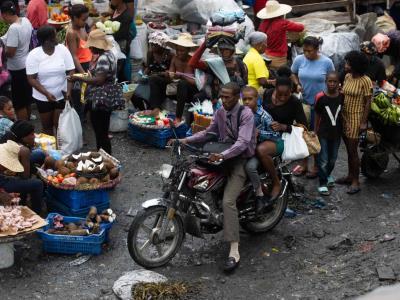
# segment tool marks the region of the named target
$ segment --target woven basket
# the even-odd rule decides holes
[[[169,126],[161,125],[163,126],[155,125],[149,125],[140,123],[131,118],[129,118],[130,123],[138,127],[145,129],[161,130],[162,129],[170,129],[170,127]],[[147,110],[143,111],[137,112],[132,115],[137,116],[140,114],[147,113],[147,114],[151,112],[150,110]],[[181,124],[177,125],[177,127],[178,127],[185,122],[183,118]]]
[[[116,178],[107,182],[103,182],[98,184],[81,184],[77,186],[75,185],[71,185],[63,184],[61,183],[57,184],[51,181],[44,177],[39,172],[37,173],[40,179],[48,185],[52,186],[58,189],[69,190],[85,191],[94,190],[109,189],[113,188],[120,183],[122,178],[121,174]],[[119,161],[114,157],[105,152],[102,148],[98,151],[104,159],[105,158],[106,158],[112,161],[117,169],[119,170],[121,169],[121,165]]]

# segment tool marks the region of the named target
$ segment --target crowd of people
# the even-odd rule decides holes
[[[232,168],[223,197],[225,238],[232,246],[225,269],[233,270],[239,262],[239,224],[237,214],[236,199],[248,176],[251,180],[256,197],[256,210],[259,214],[279,197],[281,190],[280,181],[274,167],[273,157],[282,154],[284,150],[283,133],[291,133],[293,124],[317,132],[321,146],[321,152],[311,159],[311,167],[307,158],[295,170],[295,175],[319,179],[318,193],[328,196],[334,183],[349,185],[347,193],[354,194],[360,192],[358,147],[360,133],[367,129],[367,120],[374,85],[380,85],[386,78],[382,61],[376,56],[377,50],[372,42],[362,43],[360,51],[351,51],[345,56],[346,66],[343,72],[336,70],[331,59],[323,55],[319,50],[323,40],[310,36],[304,39],[303,52],[289,65],[286,35],[288,31],[302,32],[305,26],[283,18],[292,8],[277,1],[264,1],[264,6],[256,12],[260,25],[247,39],[250,48],[243,60],[237,53],[235,42],[229,38],[221,38],[212,42],[207,39],[197,48],[190,34],[182,32],[177,39],[172,39],[159,30],[149,34],[149,50],[144,68],[145,80],[141,81],[132,100],[136,106],[157,117],[167,96],[174,95],[177,101],[176,122],[181,122],[186,103],[210,99],[216,110],[211,124],[206,130],[180,141],[184,143],[202,142],[208,132],[215,132],[221,141],[231,142],[231,147],[223,152],[211,154],[210,161],[232,160]],[[120,60],[113,54],[111,42],[102,30],[87,28],[88,8],[83,4],[74,4],[68,9],[71,20],[64,45],[57,42],[55,29],[45,23],[43,0],[31,0],[26,17],[19,17],[16,4],[9,1],[3,2],[0,8],[2,17],[11,27],[2,39],[8,71],[11,75],[11,100],[5,96],[0,96],[0,140],[10,146],[1,148],[17,158],[24,167],[20,177],[3,171],[0,177],[0,187],[6,191],[29,194],[34,210],[40,213],[43,184],[38,180],[31,177],[35,164],[42,164],[46,153],[34,149],[34,127],[30,124],[31,104],[35,103],[39,113],[43,134],[56,135],[59,116],[67,101],[71,102],[83,120],[88,110],[95,134],[97,147],[111,153],[112,149],[108,132],[114,97],[118,98],[115,82],[128,80],[129,60]],[[114,37],[122,52],[128,56],[130,43],[135,34],[132,5],[121,0],[110,0],[110,18],[121,22],[121,28]],[[342,138],[345,144],[348,157],[348,175],[335,181],[332,175]],[[260,165],[271,175],[273,186],[268,196],[262,191],[258,171]],[[196,68],[207,74],[203,88],[199,89],[195,79]],[[201,58],[207,49],[219,57],[206,59]],[[81,101],[81,89],[86,86],[85,106]],[[75,75],[90,72],[90,77]],[[36,41],[37,47],[31,46]]]

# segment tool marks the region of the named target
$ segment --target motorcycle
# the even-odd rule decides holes
[[[145,201],[142,205],[142,210],[137,213],[130,227],[128,235],[128,247],[130,255],[136,263],[146,268],[155,268],[167,264],[178,252],[187,233],[195,237],[204,238],[204,234],[215,234],[223,229],[223,212],[222,203],[223,193],[227,178],[217,162],[213,164],[208,162],[209,153],[205,153],[201,150],[188,145],[180,144],[177,139],[172,147],[172,165],[163,164],[160,173],[164,181],[162,197]],[[237,200],[239,224],[250,233],[261,233],[269,231],[277,225],[286,211],[289,194],[293,189],[292,174],[279,157],[275,157],[274,162],[281,181],[282,188],[279,197],[270,205],[266,209],[260,217],[255,214],[255,196],[251,183],[247,181]],[[267,194],[272,181],[266,173],[260,175],[263,190]],[[192,154],[187,156],[183,155],[182,150],[189,150]]]

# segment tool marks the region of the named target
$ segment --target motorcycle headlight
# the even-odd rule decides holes
[[[168,164],[163,164],[160,169],[159,173],[163,178],[168,179],[169,179],[170,176],[172,172],[173,166]]]

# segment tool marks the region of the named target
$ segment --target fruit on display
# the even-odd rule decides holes
[[[40,170],[42,177],[46,178],[48,182],[56,185],[61,184],[77,186],[85,184],[96,185],[102,183],[106,183],[117,178],[119,175],[119,170],[112,160],[105,158],[97,152],[86,152],[68,156],[60,160],[55,160],[51,157],[47,157],[44,162],[42,169]]]
[[[63,13],[59,14],[57,13],[53,13],[51,16],[51,20],[53,20],[53,21],[61,23],[62,22],[66,22],[70,20],[70,18],[67,14]]]
[[[378,117],[378,118],[382,120],[385,125],[399,125],[400,123],[400,107],[391,103],[391,100],[383,93],[379,93],[379,94],[375,96],[371,104],[371,111],[375,113]]]
[[[162,22],[149,22],[148,25],[151,29],[158,30],[163,30],[167,28],[166,24]]]
[[[120,27],[120,23],[121,22],[108,20],[103,23],[101,22],[100,21],[96,23],[96,28],[101,30],[105,32],[107,34],[113,34],[119,31]]]

